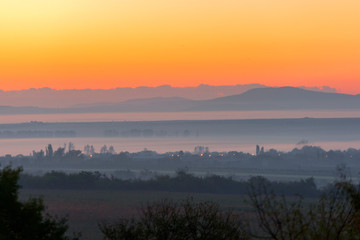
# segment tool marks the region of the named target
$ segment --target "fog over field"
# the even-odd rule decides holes
[[[108,122],[33,122],[14,124],[0,124],[0,138],[6,139],[27,138],[53,138],[66,137],[71,138],[98,137],[121,138],[128,137],[151,138],[181,137],[179,138],[194,137],[235,137],[252,139],[254,137],[273,140],[285,138],[297,140],[306,139],[312,141],[337,141],[342,140],[346,141],[355,140],[359,140],[360,119],[356,118],[296,118],[292,119],[254,119],[232,120],[189,120],[167,121],[138,121]]]
[[[323,184],[331,180],[337,167],[341,164],[351,168],[353,176],[357,176],[360,169],[360,160],[356,157],[358,153],[345,152],[351,149],[358,151],[360,144],[360,118],[295,118],[291,119],[254,119],[232,120],[196,120],[105,122],[33,122],[17,124],[0,124],[0,149],[3,160],[9,163],[24,164],[25,171],[40,172],[55,170],[74,172],[85,170],[104,172],[111,175],[116,171],[134,171],[135,176],[146,169],[157,174],[168,174],[173,173],[179,169],[186,168],[200,175],[211,173],[227,176],[233,175],[242,178],[247,178],[252,175],[261,175],[280,180],[299,179],[307,177],[315,177]],[[47,155],[49,143],[53,151],[62,150],[61,158],[53,158]],[[201,165],[198,157],[202,153],[208,156]],[[231,152],[240,153],[239,158],[227,157],[223,156],[231,156]],[[297,148],[300,152],[293,157],[292,150]],[[175,156],[180,156],[179,152],[189,157],[180,157],[177,161]],[[88,157],[96,154],[96,161]],[[21,156],[15,157],[19,154],[25,155],[24,160]],[[77,150],[72,155],[71,150]],[[258,155],[260,150],[264,155]],[[252,156],[258,156],[254,161]]]

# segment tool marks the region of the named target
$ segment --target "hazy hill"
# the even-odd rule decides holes
[[[87,110],[92,112],[113,111],[126,112],[143,111],[147,112],[178,111],[212,111],[235,110],[284,110],[327,109],[360,109],[360,96],[335,93],[328,93],[312,91],[290,87],[282,87],[280,88],[259,88],[253,89],[241,94],[225,97],[217,98],[210,100],[204,100],[198,101],[181,98],[156,98],[131,100],[115,104],[111,104],[99,106],[88,107]]]
[[[88,105],[88,107],[84,107],[76,108],[81,112],[158,112],[181,111],[185,111],[192,108],[192,107],[197,101],[176,97],[169,98],[152,98],[138,99],[128,100],[123,102],[117,103],[111,103],[107,104],[105,103],[92,105]]]
[[[0,104],[4,105],[21,107],[22,106],[30,106],[48,108],[88,107],[94,105],[101,105],[101,103],[117,103],[132,99],[147,98],[170,98],[177,97],[195,100],[204,100],[240,94],[252,89],[266,86],[258,84],[248,84],[244,85],[222,86],[200,85],[196,87],[172,87],[167,85],[155,87],[120,88],[112,89],[84,89],[58,90],[47,88],[23,90],[19,91],[0,91]],[[310,88],[309,90],[328,92],[334,92],[337,90],[325,86],[321,88]]]
[[[11,115],[18,114],[32,114],[51,113],[56,113],[56,109],[51,109],[35,107],[24,106],[24,107],[3,106],[0,106],[0,114],[7,114]]]
[[[193,100],[177,97],[163,98],[165,97],[136,99],[115,103],[102,103],[90,104],[69,108],[45,108],[23,107],[10,107],[6,106],[0,107],[0,114],[57,113],[84,113],[107,112],[171,112],[194,111],[213,111],[256,110],[313,110],[317,109],[322,110],[355,110],[360,109],[360,95],[353,95],[312,91],[291,87],[282,87],[278,88],[260,88],[252,89],[241,94],[207,100]]]
[[[331,93],[312,91],[291,87],[282,87],[278,88],[259,88],[250,90],[242,94],[219,98],[208,101],[203,105],[212,109],[245,110],[292,110],[315,109],[360,109],[360,95],[352,95],[336,93]]]

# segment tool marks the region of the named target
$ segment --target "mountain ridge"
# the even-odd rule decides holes
[[[202,84],[202,85],[191,87],[176,87],[165,85],[154,87],[121,88],[111,89],[75,89],[59,90],[48,88],[31,89],[15,91],[4,91],[0,90],[0,104],[5,103],[10,106],[23,106],[25,105],[46,108],[63,108],[100,104],[101,102],[110,103],[117,103],[128,100],[143,98],[166,97],[181,97],[193,100],[207,100],[221,97],[234,95],[243,93],[251,89],[265,87],[270,87],[259,84],[244,84],[215,86]],[[310,90],[329,92],[336,92],[336,89],[325,86],[321,87],[300,87]]]
[[[179,97],[161,97],[132,99],[115,103],[108,103],[104,102],[95,104],[88,104],[85,106],[76,106],[68,108],[50,108],[28,107],[22,107],[0,106],[0,114],[28,114],[30,111],[32,114],[43,113],[94,113],[117,112],[170,112],[215,111],[275,110],[311,110],[320,109],[325,110],[330,109],[347,110],[352,109],[356,110],[360,109],[360,95],[354,95],[338,93],[331,93],[314,91],[293,87],[264,88],[251,89],[241,94],[215,98],[208,100],[195,100]]]

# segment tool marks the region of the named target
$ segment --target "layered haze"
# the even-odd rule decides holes
[[[271,88],[258,85],[243,85],[219,87],[204,85],[198,87],[178,88],[163,86],[154,88],[146,87],[105,90],[64,90],[60,91],[49,89],[34,89],[23,91],[1,92],[0,97],[13,104],[0,106],[1,123],[17,123],[34,121],[53,122],[80,122],[113,121],[151,121],[174,120],[200,120],[223,119],[300,118],[306,117],[323,118],[349,118],[360,117],[360,95],[353,95],[336,93],[334,89],[328,87],[307,89],[290,87]]]
[[[165,197],[170,200],[176,194],[182,198],[191,195],[197,205],[197,194],[208,203],[216,194],[221,212],[226,207],[243,212],[245,226],[250,227],[255,215],[254,208],[244,204],[245,186],[257,187],[274,186],[292,202],[292,194],[304,194],[304,206],[310,206],[322,192],[332,194],[335,185],[340,187],[329,201],[325,198],[319,201],[319,211],[329,211],[329,217],[344,215],[342,208],[333,210],[343,204],[354,192],[350,184],[359,182],[360,159],[360,0],[155,0],[104,0],[18,0],[0,1],[0,177],[4,178],[5,190],[12,184],[15,191],[8,199],[17,199],[19,186],[25,186],[19,192],[24,200],[30,198],[46,212],[44,216],[60,216],[53,220],[64,225],[61,216],[69,216],[70,229],[67,234],[91,240],[103,239],[99,229],[116,218],[132,224],[123,218],[132,215],[138,220],[137,202]],[[297,216],[304,208],[296,203],[286,206],[286,198],[270,200],[270,211],[288,216],[286,209]],[[0,232],[1,236],[23,229],[32,231],[26,222],[2,214],[7,224]],[[299,224],[284,224],[291,230],[303,229]],[[340,173],[343,184],[330,185]],[[322,221],[312,221],[310,235],[315,226],[323,226]],[[259,198],[269,199],[273,196],[258,192]],[[310,219],[326,215],[314,213]],[[142,234],[140,225],[133,230]],[[15,182],[21,169],[19,185]],[[253,232],[243,237],[261,235]],[[353,230],[346,227],[346,236]],[[15,226],[10,232],[7,225]],[[49,208],[42,207],[43,200]],[[40,194],[41,200],[33,199]],[[349,192],[343,196],[345,187]]]

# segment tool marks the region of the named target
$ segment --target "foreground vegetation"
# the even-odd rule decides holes
[[[235,240],[246,239],[247,234],[242,226],[240,217],[228,211],[226,212],[222,211],[219,204],[212,202],[206,202],[194,203],[191,198],[185,201],[180,203],[164,200],[150,204],[143,208],[141,212],[140,218],[132,219],[126,219],[114,224],[101,224],[100,228],[106,239],[111,240],[124,239],[128,240],[155,239],[172,239],[176,240],[189,239],[211,239],[226,240],[231,239]]]
[[[64,240],[77,239],[77,237],[71,238],[65,235],[68,229],[67,220],[64,218],[57,218],[44,213],[45,207],[41,198],[31,198],[24,202],[19,201],[18,196],[19,185],[18,184],[20,169],[13,170],[6,166],[0,173],[0,239],[5,240],[21,240],[26,239],[49,240]]]
[[[105,239],[185,239],[251,239],[360,239],[360,193],[358,188],[345,178],[341,179],[322,193],[321,198],[305,204],[301,197],[296,199],[280,196],[273,191],[271,183],[263,178],[255,178],[248,183],[248,204],[252,207],[249,212],[237,209],[231,212],[224,209],[217,203],[206,201],[194,201],[190,198],[182,201],[161,200],[145,204],[141,209],[140,214],[126,217],[117,221],[103,222],[99,225]],[[1,221],[5,222],[16,215],[6,214],[13,201],[15,206],[28,206],[27,211],[29,217],[34,212],[39,216],[35,222],[33,217],[30,224],[24,224],[27,228],[38,234],[34,239],[70,239],[64,235],[68,226],[67,219],[57,219],[49,215],[44,215],[44,205],[40,199],[34,197],[32,201],[18,201],[18,180],[20,169],[11,169],[7,167],[2,170],[0,186],[1,197],[12,201],[2,201],[1,211]],[[2,224],[1,239],[29,239],[23,235],[15,237],[8,234],[20,232],[16,230],[23,222],[19,224]],[[59,237],[50,237],[45,231],[37,233],[37,224],[41,226],[45,223],[51,223],[52,228],[44,228],[48,231],[55,231],[59,233]],[[38,204],[28,204],[34,201]],[[180,176],[186,174],[180,172]]]
[[[301,197],[294,201],[290,201],[284,197],[278,196],[271,190],[267,182],[260,178],[258,182],[249,183],[249,202],[255,212],[254,218],[247,216],[246,218],[238,212],[221,211],[218,204],[212,202],[194,203],[189,199],[179,204],[170,201],[161,201],[150,204],[143,208],[139,218],[126,219],[114,224],[100,225],[106,240],[131,239],[240,239],[246,240],[253,239],[296,240],[300,239],[355,240],[360,238],[360,193],[358,188],[344,178],[335,183],[334,187],[327,191],[315,202],[309,205],[305,205]]]
[[[101,190],[97,189],[93,190],[49,189],[22,189],[20,192],[20,199],[26,201],[29,196],[36,197],[42,197],[49,213],[52,215],[67,216],[69,225],[69,233],[76,232],[81,232],[83,240],[99,240],[103,238],[103,235],[98,227],[98,223],[104,223],[113,224],[118,222],[122,219],[138,218],[144,206],[167,199],[176,203],[180,203],[191,197],[195,203],[205,202],[209,201],[219,204],[221,209],[225,211],[230,208],[235,212],[247,212],[251,211],[248,203],[244,202],[247,198],[247,195],[218,194],[200,193],[145,191],[129,191],[107,190]],[[305,203],[313,201],[312,199],[306,198]]]

